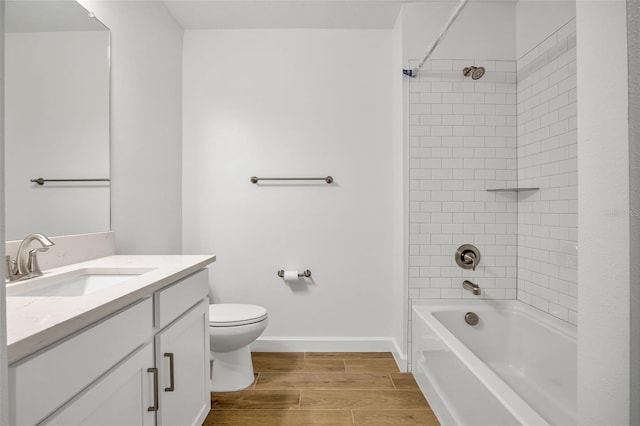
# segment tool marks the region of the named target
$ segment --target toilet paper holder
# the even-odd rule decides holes
[[[311,271],[308,269],[299,274],[298,272],[298,277],[300,278],[304,277],[307,278],[311,276]],[[277,271],[277,275],[282,278],[284,278],[285,272],[283,269]]]

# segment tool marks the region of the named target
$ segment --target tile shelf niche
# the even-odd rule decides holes
[[[487,192],[516,192],[531,191],[535,191],[541,189],[537,187],[525,187],[527,188],[512,187],[512,188],[492,189],[487,189]]]

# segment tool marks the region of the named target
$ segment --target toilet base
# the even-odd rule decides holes
[[[210,352],[212,362],[211,371],[211,391],[216,392],[227,392],[240,390],[245,388],[252,384],[255,379],[254,374],[249,345],[236,350],[227,352]]]

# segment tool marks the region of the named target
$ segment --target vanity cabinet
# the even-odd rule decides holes
[[[167,286],[128,307],[100,320],[72,335],[9,366],[10,400],[10,425],[46,425],[201,425],[210,409],[209,380],[208,293],[208,275],[205,269]]]

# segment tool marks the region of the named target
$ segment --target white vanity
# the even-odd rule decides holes
[[[208,273],[206,266],[215,261],[215,256],[109,256],[45,271],[45,276],[7,285],[7,308],[10,399],[10,425],[80,425],[84,424],[135,425],[201,425],[210,410],[209,378],[208,297]],[[119,281],[77,292],[77,288],[69,294],[61,295],[64,291],[46,289],[66,287],[65,281],[83,274],[87,276],[121,276]]]

